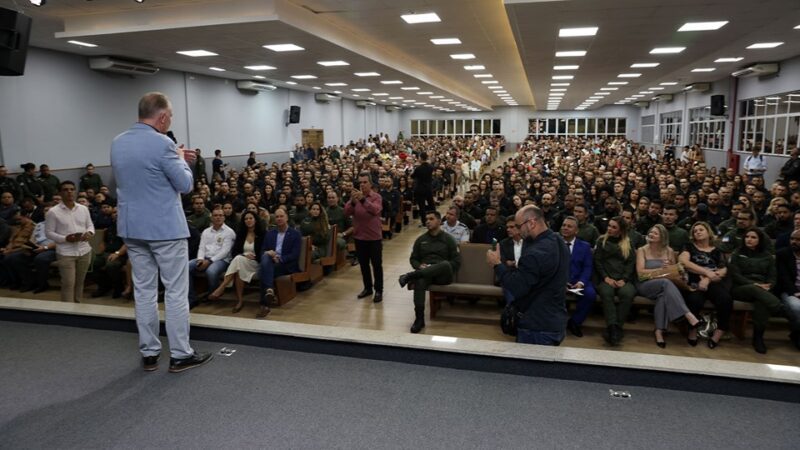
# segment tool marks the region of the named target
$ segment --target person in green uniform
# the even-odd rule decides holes
[[[20,166],[24,171],[23,173],[17,176],[16,180],[19,186],[19,190],[21,194],[20,200],[28,197],[34,200],[39,205],[43,203],[44,199],[44,188],[35,175],[36,166],[32,163],[27,163]]]
[[[589,220],[589,215],[586,206],[582,204],[579,204],[574,206],[574,215],[578,220],[579,224],[577,236],[578,238],[587,242],[593,247],[594,247],[600,235],[598,230]]]
[[[51,174],[48,164],[42,164],[40,167],[40,174],[38,179],[44,190],[44,201],[48,202],[52,201],[53,195],[57,194],[59,190],[60,182],[59,178],[56,176]]]
[[[635,270],[636,254],[631,245],[626,224],[622,218],[616,217],[609,220],[607,233],[599,238],[594,252],[594,268],[597,280],[595,284],[598,295],[602,301],[607,327],[603,337],[612,346],[618,345],[623,336],[622,327],[629,313],[636,291],[635,280],[636,274]],[[615,304],[615,297],[619,298],[619,305]]]
[[[341,250],[345,249],[347,240],[352,233],[353,229],[349,217],[344,214],[344,210],[340,204],[338,195],[335,191],[331,190],[327,193],[327,201],[328,205],[326,209],[326,213],[330,226],[336,225],[338,230],[337,243],[337,247]]]
[[[201,149],[195,149],[196,157],[195,163],[192,169],[194,180],[200,180],[203,178],[207,177],[206,170],[206,166],[204,158],[201,155]]]
[[[413,333],[419,333],[425,326],[424,315],[426,292],[427,288],[433,284],[443,285],[452,283],[454,275],[459,269],[461,261],[458,245],[453,237],[441,230],[441,214],[437,211],[426,212],[426,226],[428,231],[415,240],[410,258],[410,262],[414,270],[400,276],[399,281],[400,286],[405,287],[408,283],[413,283],[415,316],[415,320],[410,330]]]
[[[95,167],[91,162],[85,166],[86,173],[80,177],[80,184],[79,186],[81,191],[86,191],[91,188],[95,193],[99,192],[103,184],[102,180],[99,174],[95,173]]]
[[[664,207],[661,217],[662,224],[667,230],[669,238],[669,245],[675,252],[681,252],[686,244],[689,242],[689,235],[687,231],[677,225],[678,218],[679,218],[677,206],[670,204]]]
[[[210,213],[206,207],[205,202],[201,196],[195,196],[192,201],[193,213],[186,217],[190,225],[197,229],[200,233],[211,225],[211,217]]]

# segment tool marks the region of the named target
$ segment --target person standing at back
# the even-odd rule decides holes
[[[196,153],[177,146],[164,134],[170,127],[173,113],[169,99],[163,93],[151,92],[144,95],[139,102],[137,123],[114,139],[111,146],[111,165],[117,185],[118,209],[118,234],[126,243],[133,272],[136,320],[139,333],[139,348],[143,358],[143,368],[147,371],[157,370],[161,348],[157,300],[159,271],[166,290],[165,297],[166,328],[170,347],[170,372],[180,372],[203,364],[212,359],[211,353],[195,353],[189,342],[189,306],[187,298],[189,286],[188,227],[181,203],[181,195],[190,193],[194,184],[190,164],[194,162]]]
[[[426,152],[421,152],[419,156],[421,163],[415,169],[411,176],[414,181],[414,194],[419,210],[421,221],[421,227],[426,227],[425,221],[426,213],[435,209],[435,205],[433,199],[433,175],[434,169],[428,162],[428,156]]]
[[[382,228],[381,224],[382,196],[373,190],[369,172],[361,172],[358,177],[360,189],[353,189],[345,206],[345,215],[351,216],[354,229],[353,235],[356,248],[356,252],[362,275],[363,289],[356,297],[360,299],[373,295],[373,287],[374,291],[373,303],[378,303],[382,302],[383,286],[382,255]],[[369,271],[372,264],[372,273]]]

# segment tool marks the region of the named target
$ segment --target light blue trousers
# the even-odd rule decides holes
[[[158,293],[158,275],[160,270],[161,280],[165,287],[165,324],[170,347],[170,354],[172,358],[182,359],[191,356],[194,352],[189,342],[189,307],[187,299],[189,287],[188,246],[186,239],[163,241],[147,241],[135,239],[125,239],[132,268],[132,275],[134,286],[136,320],[139,333],[139,350],[143,356],[155,356],[161,352],[161,343],[159,338]]]

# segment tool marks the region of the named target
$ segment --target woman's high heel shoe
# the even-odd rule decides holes
[[[658,339],[658,335],[656,334],[654,334],[654,338],[657,346],[660,348],[664,349],[666,346],[666,342],[664,341],[659,341]],[[663,340],[663,335],[662,338]]]
[[[243,307],[243,304],[239,303],[241,304],[237,304],[232,310],[233,313],[237,313],[240,312]]]
[[[713,340],[713,338],[709,338],[707,341],[707,344],[710,349],[715,349],[719,344],[719,342]]]

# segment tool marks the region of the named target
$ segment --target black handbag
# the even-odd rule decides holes
[[[512,336],[517,336],[518,323],[522,315],[514,301],[506,305],[501,314],[500,321],[501,330],[505,334]]]

